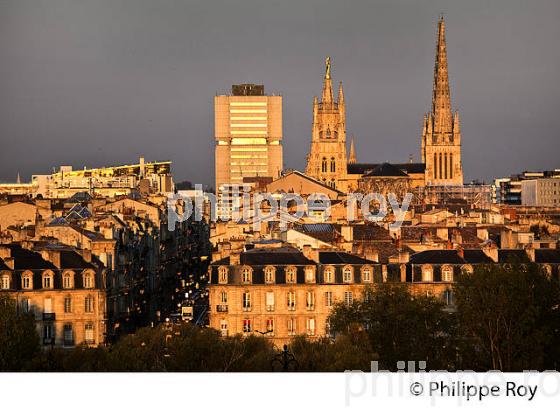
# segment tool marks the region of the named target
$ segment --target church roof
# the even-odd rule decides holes
[[[364,176],[375,177],[408,177],[408,175],[393,165],[386,162],[379,165],[372,170],[367,172]]]
[[[425,163],[399,163],[401,164],[393,163],[392,166],[407,174],[420,174],[425,172]],[[347,170],[348,174],[364,174],[377,168],[381,164],[375,163],[354,163],[347,165]]]

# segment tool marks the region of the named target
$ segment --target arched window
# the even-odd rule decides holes
[[[327,266],[324,270],[323,274],[325,283],[333,283],[334,281],[334,267],[330,266]]]
[[[467,274],[472,274],[474,270],[473,269],[472,265],[463,265],[461,269],[463,273],[469,275]]]
[[[335,158],[333,157],[331,157],[330,171],[333,173],[336,172],[336,167]]]
[[[73,272],[67,271],[63,273],[63,288],[66,289],[70,289],[74,287],[73,274]]]
[[[93,272],[89,271],[85,271],[82,275],[83,279],[83,287],[87,289],[90,289],[94,287],[94,277]]]
[[[350,266],[345,266],[343,269],[343,281],[346,283],[351,283],[353,279],[353,268]]]
[[[443,155],[440,151],[439,156],[438,169],[439,179],[442,179],[443,177],[443,168],[442,170],[443,164]]]
[[[242,283],[247,284],[248,284],[252,282],[252,271],[251,267],[247,266],[244,266],[242,269],[241,275]]]
[[[228,282],[228,268],[225,266],[220,266],[218,269],[218,273],[219,277],[218,280],[220,284],[227,284]]]
[[[274,266],[266,266],[264,270],[265,276],[265,283],[270,284],[274,283],[275,281],[275,270],[276,270]]]
[[[372,270],[371,266],[367,265],[364,265],[361,270],[362,282],[368,283],[372,281]]]
[[[423,265],[422,268],[422,282],[433,282],[433,269],[431,265]]]
[[[53,272],[49,270],[44,272],[42,278],[42,287],[45,289],[52,289],[54,286],[54,274]]]
[[[11,281],[10,275],[7,273],[3,273],[0,279],[0,287],[2,290],[6,290],[10,289]]]
[[[453,267],[449,265],[446,265],[442,267],[442,281],[445,282],[453,282]]]
[[[327,172],[327,160],[324,156],[322,159],[322,165],[321,169],[323,173]]]
[[[315,281],[315,267],[313,266],[309,266],[305,267],[305,279],[306,283],[314,283]]]
[[[31,271],[27,271],[22,274],[22,289],[27,290],[32,290],[33,288],[33,274]]]
[[[297,271],[296,267],[292,266],[288,266],[286,269],[286,283],[296,283],[296,275]]]

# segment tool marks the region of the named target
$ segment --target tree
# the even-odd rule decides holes
[[[24,370],[29,367],[30,363],[40,351],[39,338],[35,326],[35,322],[33,316],[29,314],[22,314],[17,312],[15,300],[5,295],[0,295],[0,371],[19,371]]]
[[[501,265],[493,264],[476,268],[472,274],[461,274],[455,286],[459,325],[466,342],[462,354],[465,359],[461,367],[473,370],[486,370],[491,369],[503,371],[541,370],[557,366],[558,357],[552,357],[558,344],[559,314],[559,291],[558,280],[549,278],[545,272],[536,264],[517,264]]]
[[[427,369],[445,369],[452,368],[452,360],[455,355],[452,341],[455,328],[452,315],[442,310],[444,304],[432,297],[411,295],[404,284],[383,284],[365,290],[363,299],[354,301],[351,305],[340,304],[336,305],[330,318],[332,331],[345,335],[362,332],[367,335],[371,350],[379,355],[380,369],[396,371],[398,361],[426,361]]]

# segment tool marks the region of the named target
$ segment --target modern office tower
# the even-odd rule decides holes
[[[249,84],[232,85],[232,93],[228,95],[220,95],[215,97],[215,138],[216,142],[215,161],[216,192],[220,192],[220,187],[225,184],[242,184],[244,179],[248,177],[267,177],[278,178],[283,168],[282,135],[282,97],[274,95],[265,95],[263,85]]]

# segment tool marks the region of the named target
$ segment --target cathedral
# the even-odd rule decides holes
[[[331,187],[343,192],[359,191],[367,187],[392,184],[396,187],[418,188],[428,186],[463,186],[463,177],[461,155],[461,140],[458,112],[452,113],[448,71],[444,20],[441,16],[438,21],[438,27],[431,112],[424,115],[421,140],[421,163],[408,162],[399,164],[359,163],[356,158],[354,140],[351,141],[349,157],[346,152],[346,130],[344,93],[340,82],[337,101],[334,99],[331,76],[331,61],[327,56],[321,101],[315,96],[313,104],[313,119],[311,149],[307,159],[306,174]]]

